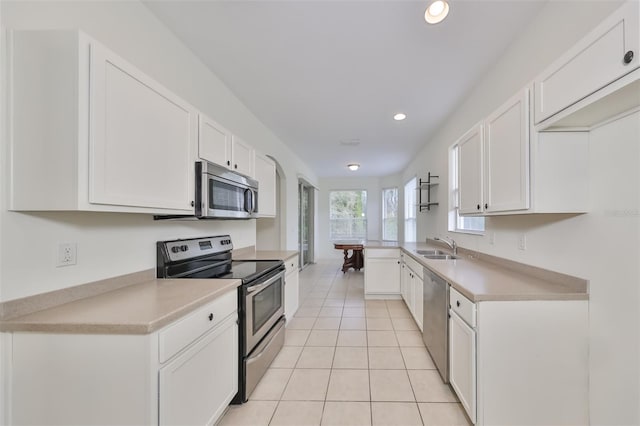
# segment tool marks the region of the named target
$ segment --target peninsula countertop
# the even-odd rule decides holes
[[[514,262],[460,248],[457,260],[443,260],[427,259],[416,251],[434,249],[451,251],[441,246],[422,243],[408,243],[400,244],[396,242],[367,241],[364,245],[365,249],[390,248],[398,248],[434,273],[438,275],[471,300],[475,302],[484,301],[545,300],[588,300],[588,281],[583,279]]]

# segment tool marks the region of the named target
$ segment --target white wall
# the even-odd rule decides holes
[[[0,272],[0,300],[7,300],[155,267],[155,241],[164,239],[230,233],[237,248],[256,243],[256,221],[155,222],[147,215],[96,213],[20,213],[7,211],[6,139],[3,135],[0,145],[3,161],[0,165],[1,198],[0,215],[0,256],[3,266]],[[316,175],[297,157],[236,98],[213,73],[138,1],[114,1],[99,2],[87,1],[55,2],[1,1],[2,28],[31,29],[59,28],[64,29],[80,28],[199,109],[219,122],[263,152],[276,158],[284,169],[287,193],[285,213],[288,218],[297,218],[297,174],[302,173],[314,180]],[[61,242],[78,242],[78,265],[56,269],[54,265],[56,245]],[[289,220],[287,224],[285,248],[297,249],[297,220]]]
[[[590,280],[590,339],[588,349],[590,356],[590,418],[593,425],[640,424],[640,265],[640,175],[637,168],[640,163],[640,112],[592,131],[590,136],[591,208],[586,215],[533,215],[488,218],[486,222],[487,236],[447,233],[448,147],[467,130],[526,84],[618,6],[619,2],[605,1],[583,2],[549,2],[529,27],[507,50],[502,58],[457,108],[403,173],[403,181],[417,173],[420,177],[430,171],[440,173],[439,204],[432,212],[418,214],[418,241],[428,236],[449,234],[464,247],[561,272],[579,276]],[[517,249],[518,235],[523,233],[527,236],[527,249],[523,251]],[[495,232],[495,244],[490,244],[488,235]]]

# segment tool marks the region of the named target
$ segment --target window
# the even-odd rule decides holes
[[[449,180],[451,184],[450,191],[449,229],[449,231],[469,233],[483,233],[485,229],[485,217],[472,217],[460,216],[458,208],[459,204],[458,168],[458,146],[454,145],[451,149],[450,154],[450,162],[449,166],[450,173]]]
[[[417,178],[415,177],[407,182],[404,187],[404,209],[405,215],[404,238],[404,242],[415,242],[417,233],[416,212]]]
[[[351,190],[347,191],[330,191],[330,241],[341,240],[366,239],[367,233],[367,223],[366,214],[367,194],[367,190]]]
[[[398,203],[398,188],[390,188],[388,189],[383,189],[382,194],[382,239],[389,241],[398,241],[398,223],[397,219]]]

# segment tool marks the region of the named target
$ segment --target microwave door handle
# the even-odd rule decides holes
[[[253,211],[253,195],[251,189],[245,189],[244,194],[244,208],[247,213],[252,213]]]
[[[257,205],[256,200],[257,196],[256,191],[252,190],[250,190],[251,194],[251,213],[257,213]]]

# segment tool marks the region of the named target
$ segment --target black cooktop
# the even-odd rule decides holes
[[[157,242],[158,255],[157,274],[158,278],[212,278],[241,279],[243,284],[247,284],[255,280],[278,270],[284,270],[284,262],[280,260],[245,260],[231,261],[231,254],[232,245],[229,236],[217,236],[183,240]]]

